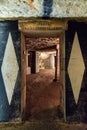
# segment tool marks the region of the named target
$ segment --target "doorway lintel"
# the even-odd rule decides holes
[[[67,28],[67,22],[63,20],[64,21],[60,20],[51,19],[47,20],[41,19],[37,19],[35,20],[31,20],[19,21],[19,30],[24,33],[25,36],[32,37],[37,37],[38,34],[38,37],[47,37],[45,36],[50,37],[54,37],[59,36],[59,33],[60,35],[63,31],[64,30],[68,29]]]

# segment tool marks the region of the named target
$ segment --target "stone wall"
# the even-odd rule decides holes
[[[0,23],[0,122],[5,121],[14,120],[20,116],[20,103],[21,103],[20,99],[21,95],[20,91],[21,87],[21,81],[20,77],[21,65],[20,56],[21,58],[20,49],[20,32],[18,30],[18,21],[3,21],[1,22]]]
[[[87,17],[87,1],[85,0],[60,0],[62,1],[58,0],[34,0],[34,3],[32,3],[36,6],[37,10],[31,8],[29,4],[29,0],[0,0],[0,19],[18,19],[22,18],[37,17],[49,16],[51,17],[64,18],[69,17],[67,18],[76,17]]]
[[[83,122],[87,123],[87,89],[87,24],[86,24],[83,22],[69,21],[68,25],[68,29],[65,34],[66,34],[65,37],[66,41],[65,39],[66,49],[65,47],[66,53],[66,87],[66,117],[67,121],[72,122]]]

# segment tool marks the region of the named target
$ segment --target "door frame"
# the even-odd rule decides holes
[[[22,121],[26,120],[26,50],[25,43],[26,45],[25,40],[26,36],[31,37],[54,37],[52,38],[57,37],[60,39],[60,44],[59,42],[60,46],[60,75],[61,87],[62,85],[61,90],[61,101],[60,105],[63,113],[63,117],[65,121],[66,119],[66,113],[65,96],[66,98],[65,93],[65,31],[67,28],[67,24],[64,20],[64,22],[59,22],[57,21],[55,25],[55,21],[51,21],[54,26],[53,28],[53,25],[51,29],[51,25],[45,23],[45,27],[44,25],[44,20],[42,20],[41,20],[41,24],[40,26],[40,21],[34,22],[34,27],[32,28],[31,29],[32,21],[25,21],[25,22],[23,21],[19,22],[19,28],[21,32],[21,68],[22,66],[21,73],[21,117]],[[45,33],[44,34],[46,35],[43,35],[43,32],[47,32]],[[47,21],[45,21],[45,22],[49,22]],[[43,21],[43,25],[42,22],[42,21]],[[42,32],[42,36],[41,34]]]

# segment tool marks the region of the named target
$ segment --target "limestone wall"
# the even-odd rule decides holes
[[[32,9],[29,4],[29,0],[0,0],[0,19],[10,19],[15,18],[17,19],[22,18],[37,17],[41,17],[45,15],[46,16],[61,18],[64,18],[69,17],[67,18],[76,17],[87,17],[87,1],[85,0],[34,0],[34,3],[32,3],[36,6],[37,10]]]

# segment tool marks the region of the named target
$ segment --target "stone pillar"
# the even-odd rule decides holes
[[[54,69],[55,67],[55,65],[54,54],[50,54],[50,69]]]
[[[39,55],[37,51],[36,54],[36,73],[39,72]]]
[[[18,22],[16,21],[1,21],[0,24],[0,121],[8,121],[12,119],[12,118],[16,118],[19,117],[20,110],[20,34],[18,30]]]
[[[31,67],[29,65],[29,60],[30,56],[29,58],[30,54],[28,52],[27,50],[26,55],[26,61],[27,73],[26,71],[27,75],[30,74],[31,74]]]
[[[60,60],[59,57],[59,43],[56,47],[56,51],[55,62],[55,76],[54,81],[58,81],[59,79],[59,68],[60,70],[59,65]]]

